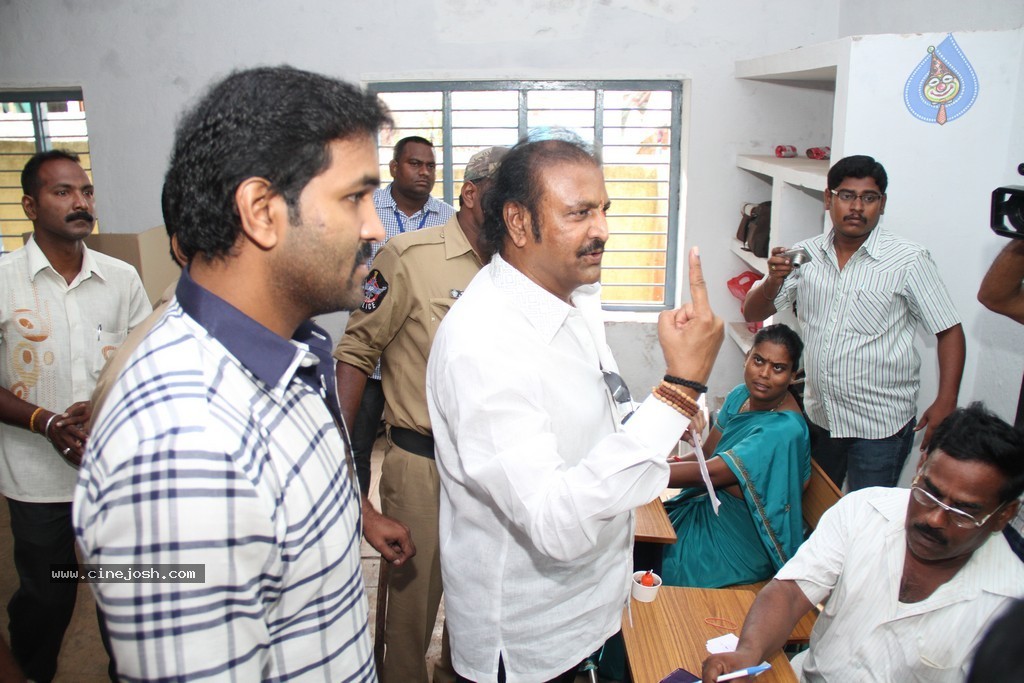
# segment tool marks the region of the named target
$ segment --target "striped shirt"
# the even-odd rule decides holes
[[[840,271],[833,242],[833,230],[795,245],[806,248],[814,258],[785,280],[774,302],[780,312],[794,303],[805,346],[804,361],[807,377],[805,409],[812,422],[830,431],[832,437],[885,438],[896,433],[916,415],[919,386],[920,357],[913,343],[919,322],[930,334],[937,334],[961,322],[935,264],[924,247],[877,227]]]
[[[803,667],[801,681],[888,681],[934,683],[963,681],[974,650],[988,623],[1016,597],[1024,597],[1024,565],[1016,559],[1001,534],[992,534],[957,573],[925,599],[911,604],[898,601],[906,550],[905,524],[910,494],[909,489],[876,487],[855,491],[843,497],[823,515],[817,528],[775,578],[795,581],[812,605],[826,601],[813,630],[805,660],[794,660],[794,668]]]
[[[374,193],[374,203],[379,218],[385,230],[385,241],[373,243],[371,260],[367,263],[372,267],[373,259],[386,242],[398,234],[446,224],[454,215],[455,211],[452,206],[429,195],[420,211],[408,216],[399,208],[391,192],[392,183],[385,187],[377,189]],[[370,377],[375,380],[381,380],[381,368],[379,360]]]
[[[368,608],[360,565],[360,501],[338,416],[330,339],[316,325],[303,323],[290,341],[278,336],[193,282],[185,270],[168,310],[132,355],[97,417],[75,496],[74,523],[84,562],[92,564],[204,564],[204,583],[92,583],[109,631],[120,675],[127,680],[376,681],[367,622]]]

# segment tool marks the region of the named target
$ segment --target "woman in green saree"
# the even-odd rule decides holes
[[[810,475],[810,452],[808,427],[789,389],[798,367],[803,345],[797,333],[781,324],[765,327],[757,333],[744,365],[744,382],[729,394],[703,446],[709,474],[721,504],[716,516],[693,455],[671,464],[669,487],[686,487],[665,505],[679,540],[665,549],[662,576],[664,584],[710,588],[757,582],[771,577],[793,554],[803,540],[801,496]]]

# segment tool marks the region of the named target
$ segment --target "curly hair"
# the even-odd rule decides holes
[[[246,178],[261,177],[268,181],[273,191],[285,199],[292,219],[297,220],[299,196],[309,181],[324,171],[331,163],[330,143],[363,134],[373,135],[391,120],[386,109],[377,98],[339,80],[285,66],[239,70],[212,86],[179,123],[162,194],[162,208],[168,231],[176,234],[183,254],[189,260],[201,252],[208,260],[229,255],[243,227],[235,203],[235,190]]]

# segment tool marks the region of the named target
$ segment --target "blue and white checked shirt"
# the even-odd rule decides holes
[[[86,564],[205,564],[205,583],[92,583],[105,616],[121,677],[129,680],[157,681],[213,679],[243,681],[376,681],[367,621],[368,608],[360,566],[360,497],[347,456],[347,441],[331,415],[337,411],[330,338],[312,323],[304,323],[289,342],[194,283],[185,271],[167,311],[132,356],[97,417],[87,449],[74,502],[74,524]]]

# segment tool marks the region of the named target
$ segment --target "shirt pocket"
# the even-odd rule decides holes
[[[429,298],[429,321],[428,330],[430,343],[432,344],[439,326],[443,318],[448,312],[456,300],[449,297],[441,297],[439,298]]]
[[[94,370],[97,372],[101,371],[111,357],[115,354],[117,350],[124,342],[128,334],[128,330],[110,331],[98,329],[95,338],[95,347],[93,355]]]
[[[878,336],[889,327],[892,313],[894,307],[893,302],[897,295],[895,291],[887,288],[874,288],[870,289],[858,289],[851,295],[847,308],[847,318],[850,329],[859,334],[871,336]]]

